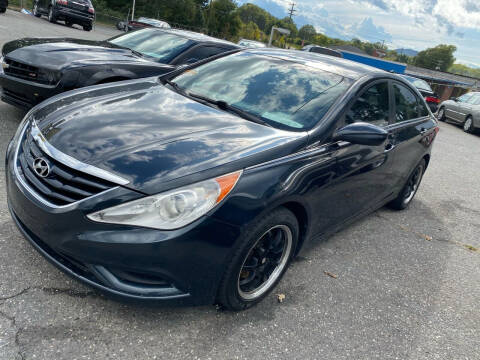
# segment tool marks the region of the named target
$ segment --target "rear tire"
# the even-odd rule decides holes
[[[474,133],[475,131],[474,123],[473,122],[473,118],[470,116],[468,116],[465,121],[463,126],[463,130],[467,133]]]
[[[69,21],[65,21],[65,25],[69,27],[72,27],[73,25],[73,23]]]
[[[92,29],[92,24],[88,24],[90,25],[83,25],[83,30],[86,31],[91,31]]]
[[[438,111],[438,116],[437,116],[439,121],[445,122],[446,120],[445,112],[445,108],[443,107],[441,107]]]
[[[410,175],[406,183],[403,188],[400,192],[396,199],[390,202],[387,206],[393,209],[398,210],[403,210],[407,208],[412,201],[416,194],[421,183],[426,167],[426,162],[423,158],[419,164],[418,164]]]
[[[6,8],[0,8],[0,13],[5,13],[6,12]]]
[[[49,22],[54,23],[56,23],[56,17],[55,12],[52,6],[50,6],[49,9],[48,18]]]
[[[36,2],[35,2],[33,7],[32,12],[34,16],[39,18],[40,16],[41,18],[41,14],[38,11],[38,6]]]
[[[217,296],[218,303],[227,309],[237,311],[246,309],[260,302],[273,290],[284,274],[295,252],[299,236],[299,225],[294,213],[282,207],[271,212],[267,215],[254,222],[239,240],[237,247],[220,284]]]

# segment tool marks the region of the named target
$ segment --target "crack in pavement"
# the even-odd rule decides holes
[[[438,242],[443,242],[452,244],[465,249],[471,252],[480,253],[480,249],[453,239],[448,239],[434,238],[428,235],[420,233],[407,226],[399,224],[387,217],[376,212],[375,213],[376,216],[387,221],[391,223],[398,228],[402,229],[403,231],[411,233],[419,237],[428,241],[434,240]]]
[[[5,313],[4,311],[0,310],[0,316],[2,316],[7,319],[11,322],[11,326],[15,328],[16,329],[14,337],[14,343],[18,350],[17,349],[17,354],[18,354],[21,360],[24,360],[25,358],[22,351],[21,346],[19,339],[20,332],[23,330],[22,328],[17,326],[16,320],[15,316],[11,316]],[[8,345],[10,343],[8,343],[4,345]]]
[[[49,295],[55,295],[64,294],[71,297],[77,298],[96,297],[101,297],[98,293],[92,290],[90,291],[81,291],[69,288],[42,287],[36,286],[28,287],[15,294],[3,297],[0,297],[1,305],[4,301],[15,298],[24,294],[31,290],[39,290]]]
[[[43,292],[48,295],[54,295],[63,294],[74,298],[99,297],[99,295],[94,291],[79,291],[74,289],[68,288],[42,287],[34,286],[36,287],[28,287],[18,292],[18,293],[0,298],[0,306],[3,306],[7,300],[11,300],[24,294],[31,290],[39,290]],[[9,315],[2,310],[0,310],[0,316],[5,318],[11,322],[11,326],[16,329],[14,337],[14,343],[18,350],[17,351],[18,355],[21,360],[24,360],[25,358],[20,341],[20,335],[24,328],[18,326],[15,316]],[[8,343],[4,345],[11,344]]]

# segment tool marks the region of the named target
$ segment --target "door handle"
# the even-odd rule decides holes
[[[422,135],[426,133],[428,130],[427,129],[422,127],[420,130],[420,134],[422,134]]]

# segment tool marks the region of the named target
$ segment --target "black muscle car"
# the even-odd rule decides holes
[[[0,59],[0,86],[2,90],[1,99],[5,102],[27,109],[52,96],[66,91],[96,84],[162,75],[176,69],[180,65],[190,64],[231,50],[238,49],[238,45],[201,34],[187,31],[147,28],[102,41],[93,41],[65,38],[26,38],[6,43],[3,47]]]

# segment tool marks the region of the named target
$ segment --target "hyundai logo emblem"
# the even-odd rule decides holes
[[[46,178],[50,173],[50,166],[47,160],[43,158],[36,158],[33,163],[34,170],[37,175],[43,178]]]

